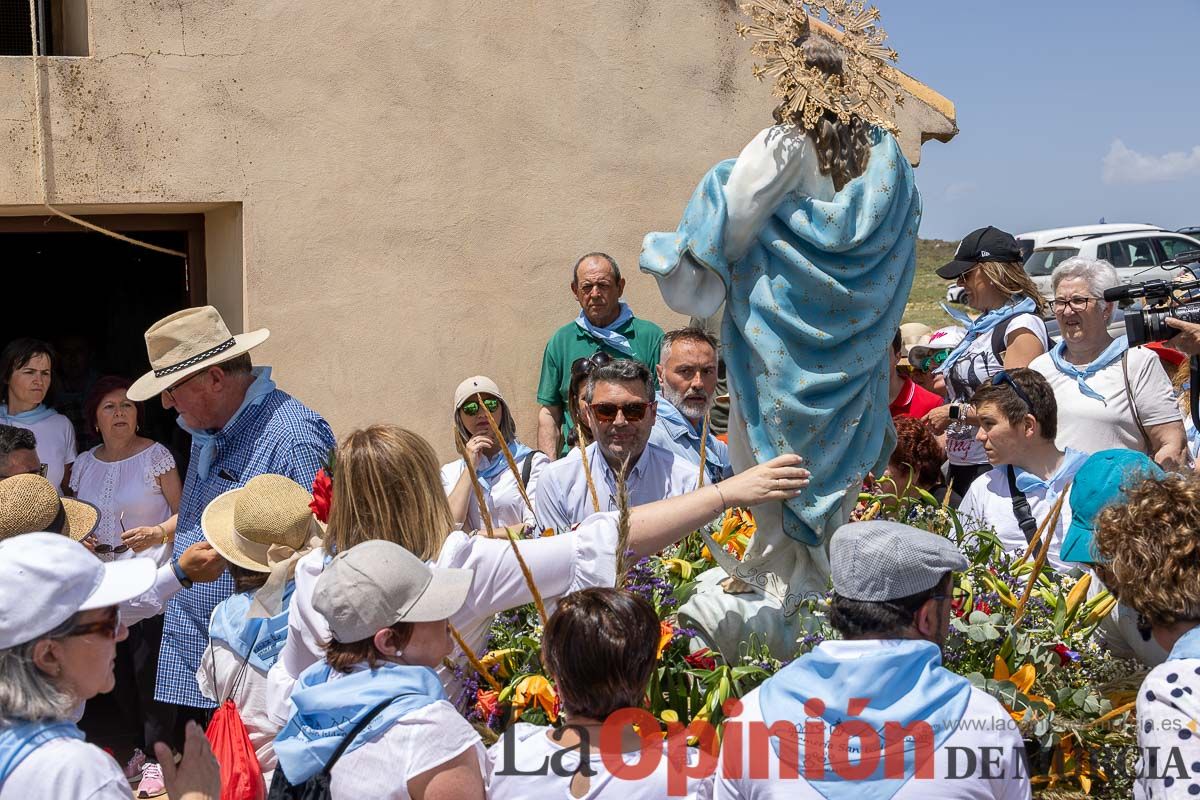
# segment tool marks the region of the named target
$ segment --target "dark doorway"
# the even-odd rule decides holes
[[[59,218],[0,218],[0,247],[5,255],[2,281],[7,302],[0,318],[0,346],[18,336],[30,336],[50,342],[58,352],[48,403],[75,422],[79,452],[99,443],[94,431],[84,430],[81,408],[96,377],[114,373],[134,380],[148,369],[143,333],[155,321],[179,309],[204,303],[203,215],[92,216],[88,221],[155,245],[190,254],[187,259],[154,251],[96,233]],[[156,399],[145,403],[146,419],[142,434],[168,445],[183,470],[187,456],[187,436],[174,424],[175,412],[164,410]]]

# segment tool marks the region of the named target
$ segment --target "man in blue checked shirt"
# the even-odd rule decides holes
[[[200,694],[195,675],[208,640],[208,627],[213,608],[232,593],[232,579],[226,574],[214,583],[194,586],[177,562],[186,547],[203,540],[200,524],[202,511],[215,497],[261,474],[282,474],[308,487],[335,442],[330,427],[319,415],[274,385],[270,367],[253,367],[248,351],[269,338],[266,328],[234,336],[213,306],[182,310],[155,323],[145,335],[151,369],[128,390],[129,398],[140,402],[160,395],[164,407],[178,410],[178,424],[192,436],[190,459],[178,515],[173,564],[182,589],[167,605],[154,699],[179,706],[174,747],[181,746],[183,725],[189,719],[205,720],[214,704]]]

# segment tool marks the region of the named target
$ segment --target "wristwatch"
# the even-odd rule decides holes
[[[192,587],[193,583],[181,566],[178,559],[176,558],[171,560],[171,566],[174,574],[184,589],[188,589]]]
[[[959,403],[951,403],[948,410],[949,419],[953,421],[962,421],[965,417],[965,404]]]

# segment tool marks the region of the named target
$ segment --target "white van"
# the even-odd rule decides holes
[[[1144,230],[1162,230],[1159,226],[1147,224],[1129,223],[1101,223],[1092,225],[1077,226],[1040,230],[1019,234],[1015,237],[1024,257],[1028,259],[1036,249],[1050,247],[1051,243],[1075,237],[1097,234]]]

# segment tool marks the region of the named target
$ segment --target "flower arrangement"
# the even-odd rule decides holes
[[[974,527],[925,491],[911,489],[902,493],[883,482],[862,495],[857,517],[895,519],[953,538],[971,562],[969,568],[955,579],[950,630],[944,649],[944,664],[1002,702],[1025,737],[1035,794],[1044,797],[1123,797],[1129,795],[1129,769],[1111,770],[1092,755],[1103,751],[1132,753],[1136,738],[1132,699],[1143,674],[1136,663],[1114,657],[1099,641],[1095,631],[1116,603],[1106,591],[1093,591],[1091,575],[1072,577],[1055,573],[1040,560],[1005,552],[993,531]],[[624,587],[649,599],[660,617],[659,665],[652,676],[644,706],[667,729],[701,720],[720,726],[729,700],[743,696],[788,663],[773,659],[761,642],[748,641],[734,664],[693,641],[695,632],[679,626],[675,612],[693,591],[699,574],[717,565],[699,530],[663,553],[634,562],[627,571]],[[466,669],[458,707],[491,735],[497,735],[518,720],[544,725],[558,722],[558,697],[540,662],[542,621],[532,604],[497,616],[480,662],[487,679]],[[705,530],[715,543],[740,560],[756,528],[751,513],[736,508]],[[826,619],[827,600],[806,600],[804,635],[795,648],[797,657],[828,638],[838,638]]]

